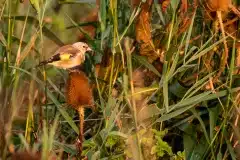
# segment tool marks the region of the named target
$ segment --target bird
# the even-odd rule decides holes
[[[82,42],[77,42],[72,44],[63,46],[58,49],[54,54],[53,56],[46,60],[39,63],[38,67],[41,66],[48,64],[51,65],[55,66],[55,67],[67,70],[67,69],[71,70],[71,68],[73,68],[82,64],[85,60],[85,53],[87,52],[91,52],[93,51],[86,43]]]
[[[94,52],[93,51],[89,46],[87,43],[81,42],[77,42],[72,44],[63,46],[58,49],[53,56],[48,59],[44,61],[40,62],[38,66],[49,65],[51,65],[61,69],[67,70],[69,74],[66,86],[66,94],[65,96],[67,104],[69,105],[77,111],[79,115],[79,127],[78,146],[80,159],[81,159],[82,147],[83,140],[84,120],[84,109],[89,106],[92,110],[95,110],[94,99],[93,100],[92,88],[90,84],[89,80],[85,73],[81,70],[81,67],[85,60],[86,53],[90,52]]]

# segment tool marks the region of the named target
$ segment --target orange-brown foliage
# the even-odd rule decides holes
[[[141,5],[141,11],[137,19],[136,24],[136,39],[137,41],[140,45],[140,54],[148,57],[148,59],[154,60],[158,57],[155,51],[155,46],[153,45],[151,31],[151,8],[153,1],[151,0],[149,0],[147,1]],[[137,4],[135,0],[133,5]]]
[[[206,1],[207,5],[211,11],[218,11],[216,10],[223,11],[228,11],[228,9],[231,3],[231,0],[208,0]]]
[[[164,1],[160,1],[161,7],[163,12],[166,12],[167,9],[170,4],[170,0],[162,0]]]
[[[95,8],[87,15],[80,20],[82,22],[91,22],[98,21],[98,14],[100,2],[100,0],[96,0],[96,8]],[[96,37],[95,36],[95,34],[96,28],[94,26],[90,25],[89,26],[85,26],[81,28],[92,38]],[[79,36],[79,40],[83,40],[85,38],[84,34],[81,33]]]

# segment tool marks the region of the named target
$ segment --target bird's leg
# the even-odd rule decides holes
[[[83,138],[84,134],[83,136],[84,126],[84,108],[83,106],[79,106],[78,110],[79,118],[79,129],[78,144],[79,155],[80,159],[81,159],[83,147],[82,148],[83,142]]]

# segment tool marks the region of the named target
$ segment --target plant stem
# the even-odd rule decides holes
[[[219,20],[220,27],[222,34],[224,47],[225,52],[224,53],[222,56],[220,65],[219,70],[219,71],[213,81],[214,83],[221,75],[221,74],[225,68],[226,62],[227,64],[228,53],[228,49],[226,39],[224,28],[223,23],[221,12],[222,11],[217,11],[217,16]]]
[[[79,106],[78,110],[79,118],[79,133],[78,140],[79,144],[78,142],[79,156],[81,160],[82,152],[83,137],[84,135],[83,136],[84,130],[84,108],[83,106]]]

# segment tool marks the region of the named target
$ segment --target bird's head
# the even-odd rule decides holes
[[[83,42],[77,42],[72,45],[72,46],[81,51],[85,53],[85,52],[89,51],[93,51],[92,50],[89,46],[89,45]]]

